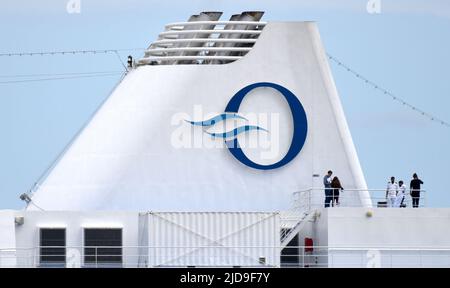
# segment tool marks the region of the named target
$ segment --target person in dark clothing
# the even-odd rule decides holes
[[[325,201],[324,206],[325,208],[330,207],[330,203],[333,199],[332,197],[332,193],[331,184],[332,180],[331,178],[332,172],[331,170],[326,173],[328,174],[324,176],[323,181],[324,186],[325,190]]]
[[[133,59],[131,55],[129,55],[127,59],[127,62],[128,68],[132,68],[133,66]]]
[[[413,208],[418,208],[419,206],[420,194],[421,184],[424,184],[422,180],[419,179],[416,173],[414,173],[413,176],[413,178],[410,183],[410,194],[412,198],[412,202]]]
[[[331,187],[333,192],[333,201],[332,199],[333,206],[335,206],[339,205],[339,194],[341,190],[344,190],[338,178],[339,177],[334,177],[331,183]]]

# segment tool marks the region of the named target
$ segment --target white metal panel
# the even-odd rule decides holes
[[[323,208],[322,211],[327,211],[326,215],[328,223],[328,246],[335,247],[398,247],[402,248],[411,247],[450,247],[450,209],[432,208],[351,208],[340,207],[335,209],[327,209]],[[373,212],[369,218],[366,214],[369,211]]]
[[[18,251],[17,262],[22,267],[35,267],[39,262],[38,254],[39,238],[38,227],[55,227],[48,224],[62,224],[60,226],[66,226],[66,236],[67,254],[68,258],[74,254],[78,254],[82,258],[84,251],[83,247],[84,243],[84,228],[103,228],[107,229],[114,228],[120,228],[123,230],[122,235],[122,243],[124,247],[123,254],[124,267],[136,267],[139,259],[138,243],[138,237],[139,233],[138,226],[138,212],[114,211],[96,211],[86,212],[64,211],[26,211],[21,213],[25,219],[24,225],[16,226],[15,230],[17,247],[22,248]],[[0,229],[0,234],[4,232]],[[82,264],[81,260],[78,264]]]
[[[81,227],[85,229],[121,229],[123,228],[123,224],[121,223],[113,223],[105,221],[106,222],[98,222],[92,221],[94,222],[86,222],[81,224]]]
[[[138,230],[138,251],[139,255],[138,262],[138,267],[147,267],[148,265],[148,259],[149,259],[148,255],[149,249],[148,250],[149,241],[148,218],[149,218],[147,213],[139,213],[139,218],[138,223],[139,227]]]
[[[267,266],[279,266],[279,248],[280,244],[279,215],[275,213],[185,213],[169,213],[149,213],[148,217],[149,260],[148,258],[149,267],[180,266],[263,266],[260,262],[262,256]]]
[[[7,267],[15,267],[17,264],[16,246],[15,221],[15,211],[9,210],[0,210],[0,268]]]
[[[63,223],[40,223],[36,226],[40,229],[63,229],[67,228],[67,224]]]

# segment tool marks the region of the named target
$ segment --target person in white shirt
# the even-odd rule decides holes
[[[398,193],[397,194],[395,205],[395,207],[401,207],[404,201],[406,194],[406,186],[403,181],[399,181]]]
[[[395,204],[397,196],[398,189],[398,185],[395,181],[395,177],[391,177],[391,181],[387,183],[386,198],[388,207],[395,207]]]

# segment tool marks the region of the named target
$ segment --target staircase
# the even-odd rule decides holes
[[[282,217],[281,226],[282,229],[280,237],[281,243],[281,249],[285,248],[288,244],[305,226],[308,222],[312,220],[315,214],[315,211],[309,211],[307,212],[297,213],[297,215],[291,218],[287,218],[290,216]],[[292,225],[292,223],[294,220],[296,224]]]
[[[280,233],[281,247],[282,249],[286,247],[293,238],[304,228],[306,224],[314,218],[315,212],[312,208],[310,202],[311,194],[311,190],[307,190],[294,193],[296,196],[293,207],[290,210],[281,212],[281,235]]]

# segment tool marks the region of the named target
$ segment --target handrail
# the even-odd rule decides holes
[[[390,246],[319,246],[295,245],[284,247],[278,245],[260,246],[219,245],[215,246],[194,245],[178,246],[170,245],[166,246],[81,246],[53,247],[67,250],[59,255],[43,252],[38,248],[49,248],[53,246],[37,247],[31,247],[27,249],[15,248],[14,253],[9,249],[0,248],[0,267],[53,267],[57,268],[72,267],[88,267],[92,268],[125,267],[129,268],[146,267],[234,267],[238,265],[242,267],[288,267],[303,268],[328,267],[450,267],[450,247],[446,246],[437,247],[417,246],[406,247]],[[181,255],[179,253],[190,252],[191,248],[202,249],[201,253]],[[120,253],[108,253],[108,249],[100,252],[102,248],[114,249],[121,249]],[[95,253],[86,254],[84,248],[92,248]],[[261,262],[258,256],[262,256],[266,261]],[[241,251],[242,254],[237,255],[232,251]],[[224,249],[228,249],[229,253],[224,253]],[[78,250],[78,255],[74,257],[74,253]]]
[[[190,22],[176,22],[170,23],[166,25],[165,26],[166,30],[168,28],[180,26],[186,27],[184,26],[208,25],[238,25],[259,26],[264,26],[268,23],[266,22],[260,21],[262,22],[250,21],[194,21]]]
[[[383,191],[386,192],[386,189],[380,189],[382,188],[374,189],[361,189],[351,188],[349,189],[345,189],[342,191],[362,191],[375,192],[379,192]],[[325,189],[331,189],[333,188],[317,187],[312,187],[314,188],[309,188],[295,191],[294,193],[300,192],[304,192],[312,190],[321,190],[323,191]],[[424,189],[420,189],[420,192],[426,192],[426,190]],[[407,188],[407,191],[409,191],[409,188]]]
[[[70,245],[68,246],[39,246],[15,248],[0,248],[0,252],[16,252],[19,250],[34,250],[42,248],[48,248],[75,249],[79,248],[81,249],[88,248],[92,249],[96,248],[101,249],[110,249],[114,248],[121,249],[138,249],[173,248],[227,248],[227,247],[234,248],[281,248],[281,245],[251,245],[253,246],[245,245],[218,245],[214,246],[208,245],[166,245],[162,246],[154,245],[143,245],[107,246],[78,246]],[[365,250],[369,249],[390,250],[422,251],[450,251],[450,246],[411,246],[407,247],[403,246],[341,246],[312,245],[314,248],[321,249],[346,250]],[[298,246],[288,246],[291,247],[309,247],[311,246],[300,245]]]
[[[193,55],[195,56],[151,56],[142,58],[137,62],[140,64],[144,64],[148,63],[152,61],[159,61],[180,60],[221,60],[234,61],[239,59],[243,57],[241,56],[197,56]]]
[[[372,200],[373,205],[377,205],[387,200],[386,195],[386,189],[359,189],[352,188],[348,189],[340,190],[339,195],[339,202],[342,204],[338,207],[367,207],[362,204],[365,200]],[[294,210],[295,207],[307,210],[324,207],[325,191],[327,189],[333,190],[333,188],[329,188],[319,187],[321,188],[313,187],[315,188],[304,189],[293,192]],[[426,190],[421,189],[420,192],[419,203],[419,207],[426,207],[427,205]],[[410,196],[410,189],[405,190],[404,204],[412,206],[412,196]],[[369,192],[369,196],[365,198],[361,198],[360,192]]]
[[[194,34],[198,34],[196,33],[203,34],[238,34],[253,35],[257,35],[261,34],[262,30],[228,30],[220,29],[206,30],[197,29],[193,30],[172,31],[165,31],[160,33],[159,36],[175,35]]]
[[[171,47],[169,48],[154,48],[146,50],[145,53],[153,53],[168,52],[189,51],[220,51],[241,52],[247,52],[251,50],[253,48],[245,47]]]
[[[257,39],[247,38],[185,38],[181,39],[167,39],[157,40],[152,43],[151,46],[154,45],[170,43],[181,43],[200,42],[204,42],[225,43],[256,43]]]

